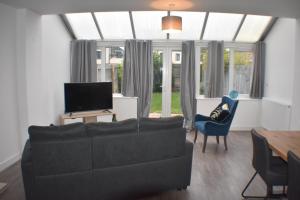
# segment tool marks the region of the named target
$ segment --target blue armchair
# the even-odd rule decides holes
[[[208,136],[216,136],[217,142],[219,145],[219,136],[224,136],[224,143],[226,151],[227,149],[227,136],[229,132],[230,127],[235,114],[236,109],[238,104],[238,100],[234,100],[226,96],[222,96],[222,103],[220,104],[227,103],[229,107],[229,116],[224,119],[223,121],[219,122],[213,120],[209,117],[198,114],[195,117],[195,134],[194,143],[195,143],[197,139],[198,131],[200,131],[204,136],[204,143],[202,151],[204,154],[205,150]]]

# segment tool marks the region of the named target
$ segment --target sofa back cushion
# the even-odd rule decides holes
[[[161,130],[178,128],[182,128],[183,126],[183,117],[179,116],[175,116],[177,117],[156,118],[141,118],[139,122],[139,128],[140,132],[156,130]]]
[[[136,119],[127,119],[129,120],[125,120],[117,122],[103,122],[91,123],[86,125],[87,129],[87,132],[89,136],[98,136],[115,135],[130,133],[136,133],[138,128],[137,121]]]
[[[92,141],[93,155],[92,154],[94,168],[103,168],[113,166],[117,166],[128,163],[133,163],[136,159],[134,153],[137,149],[136,141],[137,131],[137,119],[130,119],[124,121],[105,123],[103,122],[87,124],[86,126],[88,135],[92,137]]]
[[[98,124],[99,133],[96,133],[95,127],[95,124],[87,124],[89,134],[93,135],[92,139],[93,149],[93,165],[95,169],[105,168],[115,166],[119,166],[145,162],[161,160],[181,156],[185,154],[185,147],[186,131],[181,126],[177,125],[183,121],[175,123],[170,119],[163,122],[159,121],[158,122],[160,126],[157,126],[151,122],[146,125],[150,129],[145,129],[138,134],[136,129],[128,128],[130,124],[137,121],[128,120],[125,122],[119,122],[119,129],[122,130],[122,126],[127,127],[126,132],[121,130],[121,134],[107,129],[105,134],[101,131],[107,127],[100,128],[102,123]],[[169,126],[170,124],[174,125],[171,129]],[[117,128],[111,125],[112,129]],[[173,119],[178,121],[178,118]],[[168,122],[168,125],[164,124]]]
[[[29,131],[32,153],[33,164],[35,175],[40,176],[54,175],[58,174],[80,172],[92,169],[92,165],[91,152],[92,149],[91,144],[91,139],[87,136],[86,131],[85,125],[81,123],[72,124],[61,126],[47,126],[49,127],[33,126],[29,127]]]

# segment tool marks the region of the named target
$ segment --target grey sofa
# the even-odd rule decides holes
[[[182,127],[182,117],[153,119],[141,119],[139,123],[134,119],[111,123],[101,123],[85,124],[79,123],[61,126],[38,127],[34,126],[29,127],[29,138],[24,149],[21,162],[24,186],[27,200],[69,200],[134,199],[146,194],[175,189],[184,189],[190,184],[193,148],[192,143],[186,141],[186,131]]]

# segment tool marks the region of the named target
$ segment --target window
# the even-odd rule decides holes
[[[207,91],[206,92],[207,84],[207,76],[208,60],[208,49],[206,48],[201,48],[200,59],[200,89],[199,93],[200,95],[204,95]]]
[[[232,41],[232,40],[241,21],[244,15],[240,14],[219,13],[209,13],[207,24],[204,35],[204,40],[217,40]]]
[[[232,90],[237,90],[240,95],[244,96],[250,93],[251,84],[253,69],[253,52],[250,50],[240,50],[237,48],[225,48],[224,51],[224,95],[226,95]],[[205,95],[207,92],[208,84],[207,79],[208,57],[208,51],[207,47],[202,47],[200,50],[200,70],[196,73],[200,72],[198,80],[199,86],[199,95]]]
[[[124,47],[101,47],[103,48],[97,50],[97,56],[101,56],[97,58],[98,71],[97,78],[99,82],[112,82],[113,84],[113,92],[116,93],[121,93],[121,86],[123,70],[124,49]],[[102,54],[103,50],[105,51],[104,55]],[[105,58],[105,61],[102,60]]]
[[[96,25],[94,21],[91,13],[74,13],[70,14],[66,14],[66,16],[75,34],[78,39],[100,39],[100,36],[97,30],[97,29]]]
[[[173,53],[172,51],[172,63],[175,64],[181,64],[181,52],[174,51]]]
[[[171,54],[172,54],[172,69],[171,90],[171,114],[176,115],[180,114],[182,113],[181,109],[180,100],[180,83],[181,85],[180,79],[181,61],[181,51],[175,50],[173,50]],[[175,59],[173,59],[174,58],[175,56]]]
[[[170,35],[170,39],[178,39],[195,40],[199,40],[200,38],[204,22],[206,13],[204,12],[197,12],[175,11],[171,11],[171,15],[179,16],[182,17],[182,31],[179,33],[171,33]]]
[[[251,84],[251,80],[253,68],[253,53],[248,51],[235,51],[234,54],[234,60],[233,79],[233,87],[232,89],[236,90],[241,94],[249,94],[250,92]]]
[[[229,78],[230,74],[229,76],[230,60],[230,50],[231,49],[228,48],[224,49],[224,87],[223,91],[224,89],[224,94],[228,94],[229,88]]]
[[[95,15],[98,23],[102,32],[104,38],[117,39],[132,39],[133,37],[132,33],[131,24],[128,12],[96,12]]]
[[[259,40],[262,34],[270,22],[272,18],[273,17],[267,16],[261,16],[251,15],[247,15],[247,16],[236,39],[236,41],[243,42],[255,42]]]
[[[162,17],[166,16],[168,12],[164,11],[133,11],[132,14],[133,20],[136,36],[137,39],[166,39],[167,37],[166,33],[161,32],[161,23]]]

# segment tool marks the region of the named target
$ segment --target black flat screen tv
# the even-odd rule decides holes
[[[64,87],[65,97],[65,113],[85,111],[102,110],[112,109],[112,82],[97,82],[95,83],[65,83]]]

